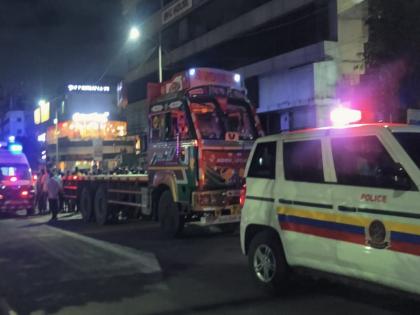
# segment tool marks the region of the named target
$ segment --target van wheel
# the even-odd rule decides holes
[[[35,208],[28,208],[26,211],[26,216],[33,216],[35,212],[34,209]]]
[[[179,236],[182,232],[184,225],[184,218],[180,214],[179,205],[173,201],[172,195],[170,191],[166,189],[161,195],[159,200],[158,209],[158,216],[161,229],[164,234],[169,237],[173,238]]]
[[[87,188],[83,188],[80,198],[80,213],[81,211],[83,221],[87,223],[93,221],[93,206],[92,197],[89,189]]]
[[[285,288],[287,286],[289,270],[281,243],[275,234],[269,231],[264,231],[257,234],[251,241],[248,259],[249,268],[258,284],[268,291],[274,293]]]
[[[108,223],[109,215],[109,211],[107,195],[106,189],[104,186],[100,186],[97,190],[95,196],[94,207],[96,222],[100,225],[104,225]]]

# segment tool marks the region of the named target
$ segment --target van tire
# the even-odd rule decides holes
[[[160,227],[165,236],[172,238],[178,237],[182,232],[185,224],[184,218],[180,213],[180,208],[178,204],[174,201],[171,193],[169,190],[165,190],[161,195],[159,199],[158,210],[158,216]]]
[[[89,189],[85,187],[82,191],[80,197],[80,210],[82,217],[82,218],[85,223],[92,222],[93,220],[93,208],[92,195]]]
[[[289,269],[281,242],[275,234],[276,233],[266,230],[255,235],[250,244],[248,258],[248,264],[251,271],[256,282],[267,291],[271,293],[279,293],[287,287],[290,269]]]

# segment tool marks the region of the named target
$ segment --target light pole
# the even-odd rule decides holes
[[[159,30],[158,43],[158,67],[159,83],[163,83],[163,68],[162,47],[162,42],[161,33]],[[142,36],[141,30],[136,26],[134,26],[130,29],[128,37],[129,41],[133,42],[137,42]]]

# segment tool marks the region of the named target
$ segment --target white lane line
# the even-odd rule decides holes
[[[120,245],[107,242],[88,237],[83,235],[50,226],[42,226],[53,234],[58,233],[63,235],[74,239],[89,245],[119,256],[123,259],[127,259],[129,261],[134,262],[142,266],[142,273],[154,273],[161,272],[161,268],[159,263],[155,255],[149,252],[145,252]]]
[[[12,309],[11,308],[7,302],[4,298],[0,298],[0,315],[19,315]]]

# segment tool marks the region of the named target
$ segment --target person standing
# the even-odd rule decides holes
[[[48,212],[47,211],[47,207],[48,191],[47,184],[49,177],[49,172],[48,170],[44,170],[42,173],[41,180],[41,197],[40,195],[41,201],[41,205],[40,214]]]
[[[49,177],[47,181],[47,190],[49,206],[50,210],[52,214],[51,221],[53,221],[57,220],[58,209],[59,205],[59,196],[61,189],[59,182],[54,178],[53,173],[49,172]]]

